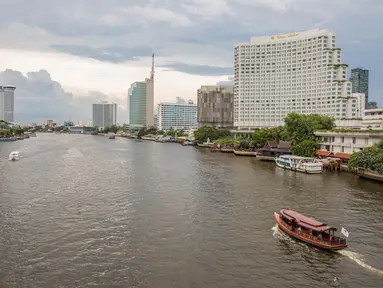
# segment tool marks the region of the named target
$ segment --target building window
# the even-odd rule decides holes
[[[352,143],[355,144],[356,144],[356,137],[353,137],[352,139]]]
[[[365,145],[368,145],[368,138],[365,138]]]

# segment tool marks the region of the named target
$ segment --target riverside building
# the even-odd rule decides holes
[[[16,88],[15,86],[5,85],[4,86],[0,86],[0,120],[3,120],[7,122],[14,122],[14,91]]]
[[[168,103],[161,103],[158,105],[157,130],[168,130],[172,128],[176,130],[179,129],[189,130],[192,129],[197,128],[197,105],[193,103],[193,101],[189,100],[188,104]]]
[[[202,86],[197,92],[197,102],[198,110],[197,114],[198,122],[199,126],[210,126],[218,128],[232,128],[233,126],[234,103],[233,86],[231,85],[213,85],[211,86]]]
[[[147,78],[143,81],[134,82],[131,86],[128,92],[128,102],[129,120],[129,124],[134,127],[150,127],[154,126],[154,87],[154,53],[152,56],[152,66],[150,76],[150,78]]]
[[[234,53],[235,62],[234,69],[234,126],[238,129],[262,128],[283,125],[285,116],[290,112],[305,114],[315,113],[324,115],[333,116],[337,119],[345,118],[351,102],[346,99],[352,96],[352,83],[346,80],[347,65],[342,63],[342,56],[341,49],[336,47],[335,35],[327,30],[319,29],[305,31],[287,34],[257,37],[252,37],[249,42],[236,45]]]
[[[97,126],[102,129],[105,127],[112,126],[117,124],[117,104],[113,103],[109,103],[106,101],[102,101],[102,102],[94,104],[93,105],[93,118],[92,125]]]

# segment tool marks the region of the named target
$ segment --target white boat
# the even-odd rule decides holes
[[[277,166],[282,168],[306,173],[311,174],[319,174],[323,172],[323,163],[319,162],[316,161],[316,159],[307,157],[303,157],[291,155],[282,155],[275,159],[275,161]]]
[[[9,161],[18,161],[20,158],[20,153],[18,151],[14,151],[10,153],[9,156]]]

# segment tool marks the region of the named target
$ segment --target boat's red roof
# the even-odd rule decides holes
[[[320,232],[332,229],[336,230],[335,228],[331,227],[324,223],[322,223],[312,218],[303,215],[295,211],[286,209],[281,209],[280,212],[282,214],[291,220],[294,219],[297,223],[300,226]]]

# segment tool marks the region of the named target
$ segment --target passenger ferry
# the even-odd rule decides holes
[[[296,156],[292,155],[282,155],[275,159],[275,161],[277,166],[282,168],[306,173],[311,174],[319,174],[323,172],[323,163],[319,162],[318,162],[313,158]]]
[[[346,239],[335,235],[337,229],[320,222],[312,218],[303,215],[295,211],[286,209],[281,209],[279,213],[274,212],[274,215],[280,229],[292,237],[322,249],[333,251],[343,249],[347,247]],[[342,227],[341,232],[345,237],[348,237],[348,231]]]

